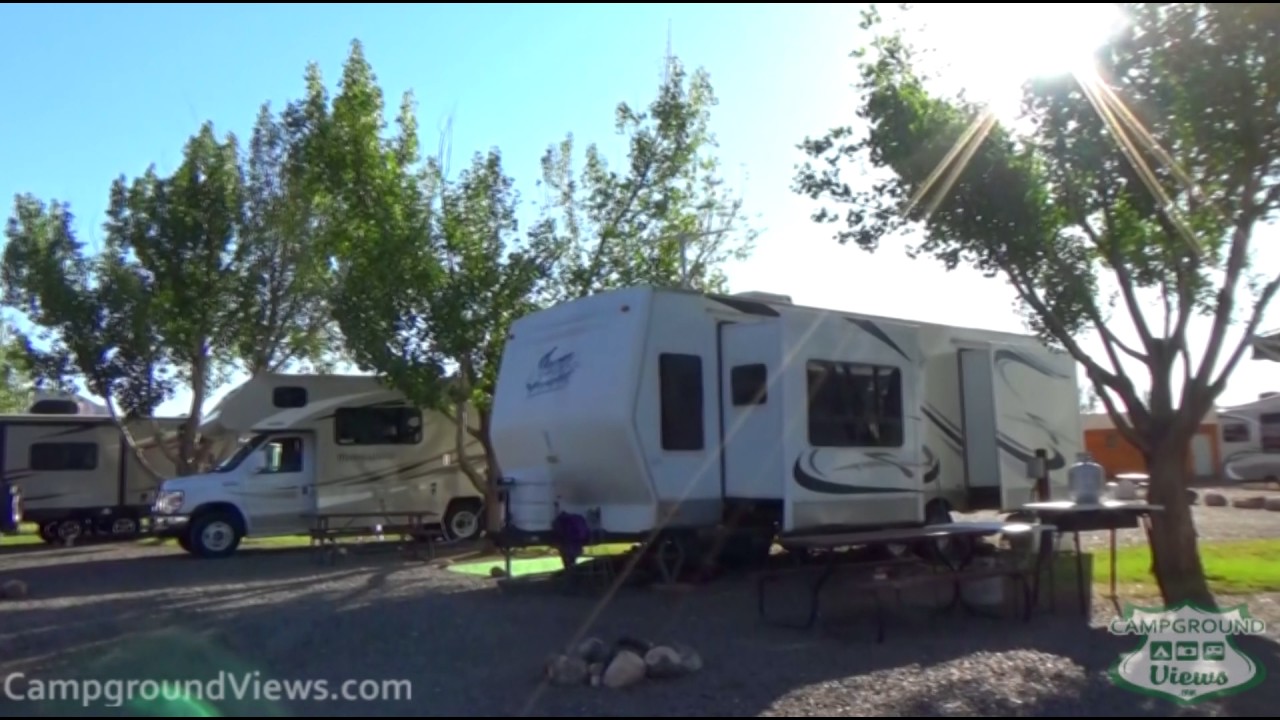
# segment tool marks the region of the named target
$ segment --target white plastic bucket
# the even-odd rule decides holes
[[[516,529],[528,532],[544,532],[551,530],[555,517],[555,496],[553,484],[550,479],[543,476],[511,477],[506,484],[507,501],[511,525]]]

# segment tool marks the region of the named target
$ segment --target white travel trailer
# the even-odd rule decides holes
[[[1280,482],[1280,394],[1268,393],[1263,395],[1255,402],[1219,410],[1217,416],[1220,437],[1223,472],[1227,479],[1237,482]]]
[[[21,494],[23,519],[38,526],[42,538],[48,542],[69,542],[85,536],[128,538],[138,534],[149,512],[162,477],[175,471],[171,457],[176,448],[176,431],[183,418],[147,418],[128,421],[127,425],[146,463],[141,462],[110,415],[99,414],[79,399],[46,397],[37,400],[26,414],[0,416],[0,467],[5,482],[17,487]]]
[[[1039,449],[1046,453],[1053,496],[1065,490],[1067,463],[1083,446],[1074,362],[1029,336],[928,324],[797,306],[788,297],[758,293],[724,296],[642,287],[600,293],[528,315],[514,322],[502,360],[492,419],[493,448],[504,473],[507,544],[536,543],[555,536],[555,518],[579,517],[595,541],[645,538],[658,529],[675,533],[733,528],[750,530],[744,552],[766,551],[775,534],[792,535],[832,529],[908,526],[948,520],[951,511],[1012,510],[1033,499],[1027,464]]]
[[[203,558],[232,555],[243,538],[307,534],[316,516],[347,515],[346,528],[374,527],[385,522],[376,513],[431,513],[451,538],[474,538],[481,530],[482,497],[457,463],[456,423],[440,413],[415,408],[401,395],[368,376],[268,374],[255,377],[229,394],[207,418],[201,430],[216,437],[234,434],[246,436],[237,450],[210,473],[173,479],[163,484],[154,506],[158,535],[176,537],[184,549]],[[483,468],[484,452],[473,440],[468,453]]]

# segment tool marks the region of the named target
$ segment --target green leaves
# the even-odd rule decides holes
[[[1121,364],[1122,356],[1145,363],[1152,373],[1154,410],[1168,412],[1179,405],[1203,413],[1222,387],[1239,354],[1229,348],[1225,366],[1215,368],[1239,279],[1247,270],[1251,231],[1280,202],[1280,118],[1274,110],[1280,97],[1275,51],[1280,12],[1260,4],[1134,4],[1127,5],[1131,25],[1099,55],[1097,75],[1028,82],[1023,105],[1027,133],[1008,132],[980,107],[932,93],[905,38],[882,30],[877,12],[867,14],[865,30],[879,34],[860,57],[859,114],[866,128],[841,127],[801,145],[812,160],[797,174],[796,191],[825,202],[813,219],[837,225],[836,238],[873,250],[883,241],[914,230],[921,239],[909,252],[934,257],[950,269],[963,264],[1006,279],[1016,290],[1032,326],[1074,354],[1105,396],[1117,401],[1140,426],[1150,415]],[[1201,358],[1192,358],[1184,338],[1191,316],[1208,312],[1214,317],[1214,340]],[[1139,343],[1123,342],[1106,310],[1117,301],[1127,312]],[[1105,343],[1107,358],[1092,358],[1076,341],[1084,331],[1096,331]],[[1188,376],[1181,400],[1175,400],[1170,381],[1179,352]],[[1152,299],[1166,304],[1165,323],[1148,319]],[[1262,287],[1257,300],[1268,302],[1276,290],[1275,283]],[[1115,302],[1099,295],[1114,287]],[[851,166],[860,177],[845,180]]]
[[[755,233],[742,218],[742,202],[723,185],[715,155],[716,140],[709,129],[710,110],[718,103],[706,72],[699,69],[690,76],[676,58],[668,58],[665,78],[648,109],[641,112],[622,102],[616,109],[616,130],[630,140],[625,173],[611,169],[594,144],[587,146],[582,170],[575,169],[573,135],[550,147],[542,159],[543,184],[551,193],[554,212],[547,230],[557,249],[557,285],[550,299],[570,299],[606,289],[638,284],[679,285],[682,278],[682,241],[685,245],[685,271],[691,288],[723,290],[725,279],[719,269],[727,260],[744,258],[752,250]]]

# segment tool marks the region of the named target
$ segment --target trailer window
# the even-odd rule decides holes
[[[765,404],[767,400],[767,367],[763,364],[750,364],[733,367],[730,372],[730,378],[732,402],[734,406],[753,405]]]
[[[1222,430],[1222,442],[1233,443],[1247,442],[1251,439],[1248,425],[1243,423],[1232,423],[1223,425]]]
[[[293,386],[288,386],[284,387],[278,387],[273,389],[273,405],[277,408],[299,408],[307,406],[308,396],[306,388]]]
[[[28,467],[34,471],[89,471],[97,469],[99,448],[97,443],[87,442],[73,442],[69,443],[35,443],[30,446]]]
[[[704,421],[702,359],[696,355],[663,353],[659,357],[659,369],[661,416],[661,441],[663,450],[686,451],[704,449]]]
[[[1260,444],[1263,451],[1272,452],[1280,452],[1280,413],[1266,413],[1259,416],[1260,426]]]
[[[335,443],[342,445],[412,445],[422,441],[422,416],[420,410],[410,407],[362,407],[358,408],[339,408],[334,415]]]
[[[903,443],[903,408],[901,371],[896,367],[823,361],[810,361],[807,366],[809,406],[808,417],[809,444],[816,447],[900,447]]]

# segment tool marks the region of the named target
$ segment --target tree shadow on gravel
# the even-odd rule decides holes
[[[1182,709],[1113,686],[1106,671],[1135,642],[1089,626],[1065,609],[1029,622],[963,617],[926,621],[916,617],[891,619],[885,644],[877,644],[865,617],[833,636],[830,631],[801,632],[764,626],[757,619],[753,586],[730,578],[681,594],[639,589],[624,590],[602,607],[598,597],[549,593],[501,592],[492,581],[395,559],[373,557],[322,571],[314,567],[270,581],[275,591],[250,585],[287,563],[246,561],[245,588],[226,588],[232,571],[208,569],[224,563],[180,563],[200,568],[179,574],[160,574],[166,582],[206,583],[208,598],[189,612],[165,610],[163,598],[135,608],[116,600],[64,610],[36,608],[42,625],[79,618],[86,623],[60,636],[52,632],[39,636],[44,660],[30,663],[28,680],[75,677],[135,682],[133,697],[112,708],[105,683],[94,703],[21,701],[0,709],[0,714],[47,716],[342,716],[494,717],[900,716],[972,715],[1158,717],[1185,715],[1271,716],[1279,700],[1274,681],[1218,703]],[[693,676],[618,690],[543,685],[544,660],[584,634],[612,642],[623,636],[689,644],[703,656],[704,669]],[[1280,677],[1280,654],[1274,641],[1241,637],[1236,644],[1276,677]],[[200,680],[183,698],[151,697],[143,679]],[[283,681],[311,682],[311,698],[302,698],[303,685],[283,686]],[[249,680],[238,699],[234,680]],[[83,567],[81,574],[114,574]],[[222,577],[204,581],[206,571]],[[0,660],[12,668],[7,651]]]

